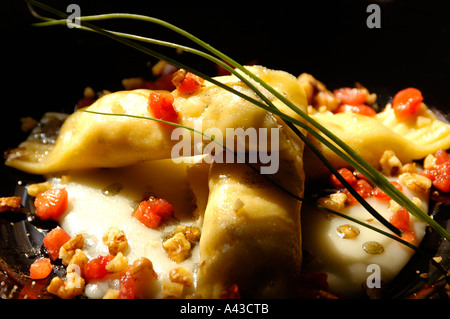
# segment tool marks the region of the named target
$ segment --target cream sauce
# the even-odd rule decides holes
[[[332,215],[316,208],[306,207],[302,210],[302,224],[304,248],[317,257],[321,267],[319,271],[324,271],[328,276],[328,282],[332,292],[352,296],[363,294],[363,286],[368,283],[374,285],[378,275],[375,270],[380,270],[380,279],[383,284],[389,283],[400,271],[406,264],[414,253],[412,249],[382,234],[338,216]],[[387,228],[378,221],[364,208],[359,203],[346,208],[340,212],[388,232]],[[410,228],[416,234],[411,244],[419,245],[425,233],[426,225],[410,214]],[[389,202],[381,201],[373,196],[365,200],[385,218],[389,220],[393,213],[388,210]],[[426,213],[428,210],[428,194],[413,193],[403,185],[403,193],[411,199],[415,196],[422,201],[421,207]],[[337,229],[343,225],[351,225],[359,229],[359,234],[353,238],[342,238]],[[381,245],[384,250],[381,254],[367,253],[363,247],[368,242],[375,242]]]
[[[110,227],[115,227],[124,231],[128,240],[129,247],[124,254],[128,259],[130,264],[139,257],[146,257],[152,261],[155,270],[158,275],[158,282],[168,278],[169,270],[181,266],[186,267],[194,276],[199,259],[199,251],[197,243],[191,251],[191,257],[180,263],[170,260],[162,246],[163,240],[178,224],[200,226],[195,224],[199,219],[195,211],[194,197],[187,178],[187,164],[176,164],[169,160],[162,160],[143,163],[124,168],[110,169],[97,169],[67,172],[64,178],[54,177],[48,178],[54,187],[65,187],[69,195],[69,205],[66,212],[59,221],[62,228],[70,235],[82,234],[85,238],[84,250],[89,258],[94,258],[100,255],[108,255],[108,249],[101,239],[108,231]],[[133,217],[133,213],[143,198],[150,195],[164,198],[170,202],[174,209],[174,218],[157,229],[150,229]],[[117,286],[117,283],[111,282],[107,285],[100,282],[87,285],[85,293],[94,298],[102,297],[107,288]],[[154,295],[149,297],[161,297],[159,289],[154,289]]]
[[[187,171],[189,164],[180,163],[175,165],[170,159],[143,163],[123,168],[86,170],[67,172],[68,178],[49,177],[53,187],[65,187],[69,195],[69,207],[60,220],[61,227],[71,235],[83,234],[85,238],[85,251],[90,258],[108,254],[108,248],[104,245],[102,238],[110,227],[116,227],[124,231],[127,237],[129,246],[124,255],[129,259],[129,263],[140,257],[146,257],[151,260],[158,275],[158,279],[151,297],[161,298],[161,281],[167,279],[171,269],[181,266],[185,267],[195,276],[197,266],[200,260],[198,243],[194,246],[191,257],[180,263],[176,263],[169,259],[162,246],[163,239],[179,224],[201,227],[201,219],[196,209],[192,185],[207,184],[207,179],[202,184],[198,179],[189,182]],[[303,248],[313,253],[320,261],[322,266],[319,270],[328,273],[328,281],[332,292],[355,296],[362,293],[362,286],[372,273],[369,265],[377,265],[381,271],[381,279],[385,284],[392,280],[411,258],[413,250],[381,234],[342,218],[330,215],[305,205],[302,211]],[[175,219],[156,230],[148,228],[132,216],[142,198],[149,195],[165,198],[174,206]],[[384,230],[386,229],[358,204],[345,209],[343,213],[371,224]],[[85,292],[88,297],[101,298],[109,287],[117,288],[119,283],[117,281],[91,283],[86,286]],[[411,215],[411,227],[415,234],[413,244],[418,245],[423,237],[426,226]],[[388,209],[389,203],[372,197],[367,200],[381,215],[388,219],[392,214]],[[336,230],[343,225],[352,225],[359,230],[358,236],[350,239],[342,238]],[[384,251],[379,255],[370,254],[364,251],[363,244],[372,241],[382,245]],[[427,211],[427,194],[415,194],[404,186],[403,191],[410,198],[417,197],[421,199],[423,211]]]

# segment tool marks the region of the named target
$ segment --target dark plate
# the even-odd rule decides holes
[[[447,48],[450,38],[450,24],[444,4],[425,1],[316,1],[312,3],[270,2],[238,3],[234,1],[214,5],[201,3],[165,4],[124,1],[113,3],[109,1],[45,1],[64,12],[68,4],[75,2],[79,4],[83,15],[111,12],[125,12],[146,14],[164,19],[186,29],[244,64],[254,61],[270,68],[285,70],[297,76],[304,71],[312,74],[332,89],[360,82],[371,91],[378,94],[378,102],[382,106],[400,89],[411,86],[419,88],[423,93],[426,103],[448,117],[450,113],[450,52]],[[60,111],[71,112],[87,85],[97,90],[120,90],[122,78],[138,76],[149,77],[151,72],[146,63],[155,59],[97,35],[65,27],[34,28],[29,25],[35,21],[22,1],[8,0],[2,14],[3,47],[6,85],[3,89],[2,109],[4,113],[1,129],[1,151],[15,146],[27,136],[20,129],[20,118],[26,116],[40,118],[45,111]],[[31,291],[40,294],[43,285],[32,286],[26,275],[29,264],[38,256],[42,255],[42,237],[54,224],[27,220],[27,214],[8,214],[0,215],[0,267],[0,281],[7,284],[0,286],[0,296],[17,298]],[[421,288],[428,281],[418,276],[417,271],[430,272],[429,281],[438,273],[420,258],[415,257],[398,277],[387,294],[390,298],[404,297]],[[102,26],[184,43],[188,43],[167,30],[147,24],[121,21],[117,23],[101,23]],[[1,197],[24,191],[17,181],[38,180],[39,176],[30,176],[2,166]],[[446,252],[444,260],[448,268],[448,245],[430,231],[422,244],[429,253]],[[381,28],[371,29],[367,27],[367,5],[377,3],[381,9]],[[181,58],[211,75],[215,74],[214,66],[184,54]],[[448,228],[449,204],[441,204],[434,208],[435,218]],[[25,198],[24,205],[31,209],[29,201]]]

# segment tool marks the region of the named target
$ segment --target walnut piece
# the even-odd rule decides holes
[[[0,197],[0,212],[10,211],[13,212],[20,212],[21,208],[21,204],[22,198],[17,196],[13,196],[9,197]]]
[[[430,189],[432,185],[432,181],[426,177],[415,173],[404,173],[399,176],[399,181],[403,184],[405,185],[411,190],[418,193],[426,193]]]
[[[169,273],[169,277],[172,282],[183,284],[184,286],[191,287],[193,286],[193,278],[191,273],[184,267],[179,267],[172,269]]]
[[[175,262],[179,263],[185,260],[189,255],[191,247],[190,243],[182,232],[178,232],[172,237],[168,239],[163,243],[163,247],[167,252],[170,259]]]
[[[52,279],[47,289],[48,292],[57,296],[63,299],[72,299],[79,295],[83,294],[84,289],[85,285],[85,280],[76,272],[67,273],[65,280],[57,276]]]
[[[59,256],[62,260],[63,265],[67,266],[74,255],[77,249],[82,249],[84,245],[84,236],[80,234],[77,235],[73,237],[63,245],[61,247],[59,252]]]
[[[115,255],[120,252],[123,252],[128,246],[128,241],[124,232],[125,231],[123,231],[117,228],[114,227],[110,228],[107,234],[103,237],[103,240],[104,244],[108,247],[110,255]]]
[[[382,173],[388,176],[394,176],[398,175],[399,172],[402,167],[402,163],[401,162],[397,157],[395,153],[391,150],[386,150],[382,155],[379,162],[381,166]]]
[[[320,198],[319,197],[318,204],[327,208],[338,212],[344,209],[348,197],[345,193],[339,192],[328,195],[328,196]]]

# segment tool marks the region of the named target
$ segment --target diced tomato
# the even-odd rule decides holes
[[[51,262],[49,258],[40,258],[38,259],[37,259],[31,264],[30,269],[30,278],[34,280],[38,280],[43,279],[49,276],[52,271],[52,267]]]
[[[150,92],[148,107],[150,111],[154,116],[155,118],[166,121],[171,122],[178,122],[179,117],[176,111],[173,106],[174,97],[171,93],[167,92]],[[167,127],[174,127],[169,124],[161,123],[163,125]]]
[[[422,171],[421,174],[422,175],[426,177],[432,181],[434,181],[436,178],[437,174],[437,170],[433,169],[426,169]]]
[[[369,179],[360,172],[357,170],[356,169],[353,173],[356,177],[358,179],[363,179],[369,182]]]
[[[363,104],[352,105],[346,104],[341,104],[335,111],[335,113],[339,113],[350,112],[354,113],[368,116],[372,116],[376,115],[376,111],[371,107],[367,105]]]
[[[134,299],[136,294],[136,278],[133,276],[127,271],[120,279],[119,286],[119,299]]]
[[[342,168],[338,170],[338,173],[351,185],[355,184],[357,182],[357,178],[355,176],[349,169],[345,168]],[[334,187],[339,188],[344,188],[344,186],[333,173],[330,176],[330,182]]]
[[[180,82],[176,84],[177,89],[180,94],[189,94],[193,93],[202,87],[204,82],[204,79],[192,73],[188,72],[187,71],[184,77]]]
[[[370,183],[367,181],[363,179],[359,180],[358,180],[354,187],[355,189],[358,193],[360,195],[364,198],[370,197],[372,195],[373,189]]]
[[[353,186],[356,192],[363,198],[367,198],[371,196],[373,191],[373,189],[371,185],[367,180],[361,179],[359,180],[357,180],[357,181]],[[345,189],[344,192],[348,196],[347,201],[347,203],[351,205],[356,203],[359,201],[347,190],[349,189]]]
[[[51,231],[44,237],[43,242],[49,256],[50,256],[51,260],[55,260],[58,258],[60,249],[62,245],[63,245],[68,241],[69,241],[71,237],[61,228],[59,226],[57,227]]]
[[[394,96],[392,106],[394,110],[396,117],[401,120],[405,120],[414,116],[416,116],[420,108],[423,98],[422,93],[418,89],[412,88],[407,88],[400,91]]]
[[[413,241],[415,236],[415,232],[410,230],[404,230],[402,235],[401,238],[407,241]]]
[[[446,150],[440,149],[434,155],[435,159],[436,157],[436,163],[434,164],[439,165],[444,164],[450,162],[450,154],[445,151]]]
[[[145,225],[150,228],[156,228],[162,223],[163,219],[167,218],[171,216],[173,211],[172,205],[164,199],[160,198],[150,198],[149,200],[143,201],[140,204],[134,215],[135,219],[136,218]]]
[[[41,220],[51,219],[55,220],[63,214],[67,208],[68,204],[68,194],[65,188],[59,189],[51,189],[43,192],[37,196],[34,202],[36,209],[36,214]]]
[[[391,198],[379,188],[377,187],[375,187],[373,191],[373,195],[377,198],[384,201],[389,201]],[[392,181],[394,182],[390,182],[400,191],[403,191],[403,188],[401,184],[395,181]]]
[[[222,299],[241,299],[239,291],[238,286],[237,284],[233,284],[220,294],[219,298]]]
[[[88,282],[101,279],[107,276],[108,275],[108,271],[106,269],[106,265],[115,257],[112,255],[109,255],[105,256],[99,256],[96,258],[89,260],[84,266],[84,270],[83,268],[85,280]]]
[[[410,226],[410,216],[408,211],[403,207],[402,207],[398,210],[390,217],[389,222],[393,225],[399,229],[403,231],[409,230]]]
[[[444,150],[438,150],[434,155],[436,161],[433,167],[422,171],[422,175],[428,178],[433,182],[433,186],[439,190],[443,192],[450,192],[450,155]]]
[[[354,105],[358,105],[363,104],[366,102],[368,95],[367,91],[356,88],[345,87],[343,88],[337,89],[333,92],[336,97],[340,100],[342,104]]]
[[[436,188],[444,192],[450,192],[450,162],[446,162],[446,163],[439,165],[438,174],[437,173],[435,180],[434,178],[433,184]]]

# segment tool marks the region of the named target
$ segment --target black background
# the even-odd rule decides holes
[[[139,13],[161,18],[189,31],[244,64],[254,60],[269,68],[285,70],[297,76],[303,72],[311,73],[331,89],[343,86],[351,86],[357,81],[377,93],[382,104],[400,89],[411,86],[419,88],[423,93],[426,103],[450,114],[450,28],[449,7],[445,2],[384,0],[380,1],[249,1],[222,1],[218,2],[186,1],[182,3],[170,1],[70,1],[54,0],[45,2],[62,11],[71,3],[79,3],[82,15],[115,12]],[[0,143],[1,150],[16,146],[26,135],[20,131],[20,117],[31,116],[38,118],[46,111],[71,111],[87,85],[97,90],[121,90],[121,80],[126,77],[140,76],[149,77],[151,72],[146,63],[155,59],[98,35],[65,27],[35,28],[30,25],[37,20],[30,14],[23,0],[2,1],[0,25],[1,31],[2,69]],[[99,23],[105,27],[188,44],[182,38],[159,27],[141,22],[123,22],[117,23]],[[381,7],[381,29],[369,29],[366,24],[367,7],[372,2]],[[213,65],[183,54],[182,60],[212,75],[216,72]],[[294,310],[293,303],[276,308]],[[312,304],[319,309],[323,311],[322,304]],[[410,303],[401,310],[412,309]]]
[[[382,105],[397,91],[410,85],[422,90],[426,103],[448,113],[450,109],[450,22],[448,6],[445,2],[384,0],[384,1],[222,1],[215,2],[189,1],[180,2],[166,1],[58,1],[44,1],[63,12],[69,3],[79,3],[82,15],[113,12],[139,13],[161,18],[189,31],[244,64],[255,60],[266,67],[285,70],[297,76],[303,72],[311,73],[331,89],[342,86],[351,86],[357,81],[378,94]],[[31,27],[31,23],[38,22],[29,12],[23,0],[6,0],[1,13],[3,94],[1,136],[3,149],[14,146],[23,138],[19,129],[21,116],[32,116],[39,118],[46,111],[71,111],[87,85],[97,91],[121,89],[121,80],[126,77],[151,76],[147,63],[155,59],[99,35],[61,26],[42,28]],[[103,27],[188,44],[183,38],[155,25],[132,21],[96,23]],[[367,7],[372,2],[381,7],[381,29],[369,29],[366,24]],[[184,54],[181,59],[214,76],[216,69],[210,64]]]

